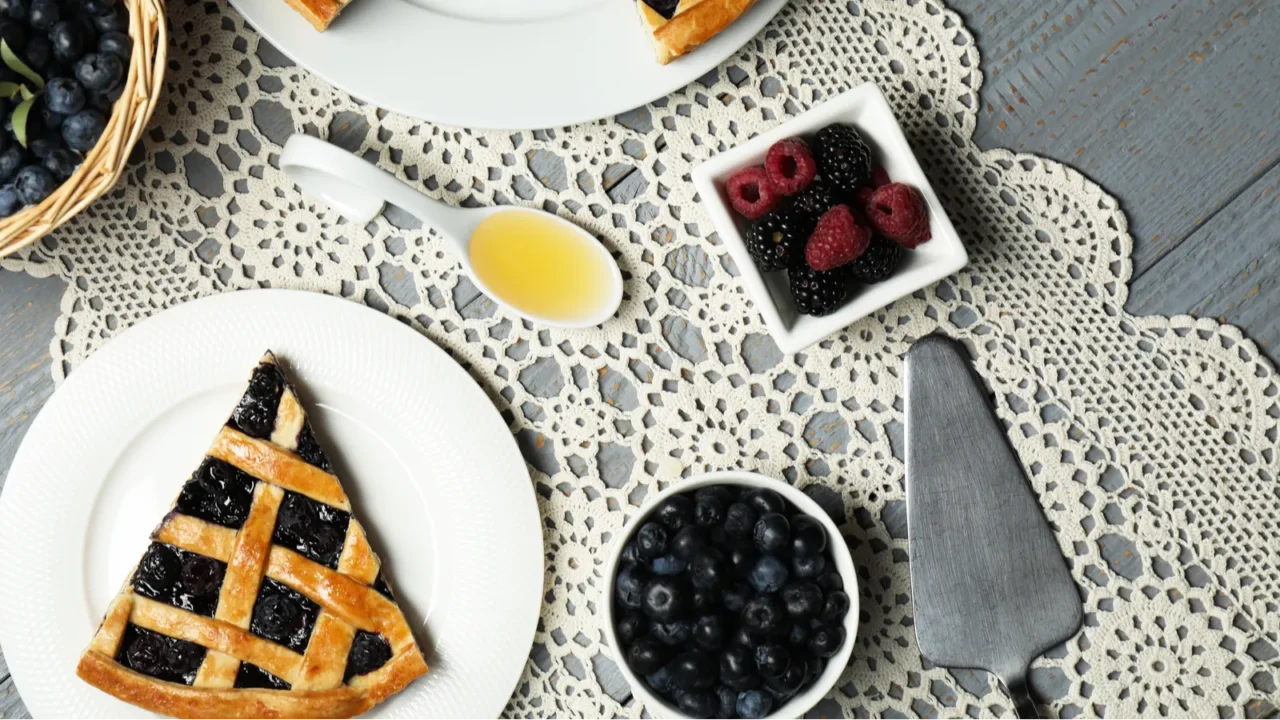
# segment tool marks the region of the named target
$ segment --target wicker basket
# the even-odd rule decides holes
[[[129,33],[134,43],[122,96],[116,103],[100,140],[73,175],[43,201],[0,221],[0,258],[32,243],[73,216],[110,189],[123,171],[129,155],[154,110],[166,66],[167,38],[163,0],[122,0],[130,15]]]

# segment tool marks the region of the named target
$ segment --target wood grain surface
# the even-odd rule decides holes
[[[1280,222],[1276,202],[1280,154],[1280,4],[1263,0],[1160,0],[1047,0],[1040,2],[956,0],[950,3],[978,38],[985,76],[976,139],[982,148],[1004,147],[1044,155],[1074,165],[1121,201],[1135,239],[1134,266],[1128,309],[1136,314],[1197,314],[1239,325],[1274,361],[1280,353]],[[63,292],[61,281],[0,272],[0,488],[26,427],[52,390],[49,350]],[[624,157],[594,178],[566,178],[561,158],[545,153],[528,158],[539,180],[551,188],[596,182],[616,202],[640,204],[649,188]],[[497,308],[467,282],[445,293],[464,316],[487,316]],[[0,648],[0,718],[28,716],[11,680]],[[338,115],[329,129],[340,144],[357,148],[370,130],[359,117]],[[609,695],[626,703],[630,692],[609,659],[597,655],[591,667]],[[277,142],[292,128],[271,103],[262,103],[253,114],[266,136]],[[1070,688],[1064,677],[1032,671],[1031,685],[1042,702],[1062,697]],[[982,695],[993,688],[985,672],[953,672],[957,684]],[[379,277],[388,293],[415,292],[411,281],[391,273]],[[289,60],[264,42],[257,54],[266,65],[288,66]],[[626,126],[646,130],[650,115],[642,109],[617,117]],[[531,464],[548,462],[533,443],[521,443]],[[1274,706],[1250,706],[1251,716],[1273,716]],[[839,444],[816,427],[814,443]],[[823,703],[810,714],[818,717],[839,710]],[[195,171],[192,184],[222,182]],[[923,707],[909,709],[935,716],[940,709]],[[777,352],[768,342],[759,344],[759,353]],[[397,217],[393,223],[413,228],[413,220]],[[696,272],[697,254],[689,253],[690,273]],[[609,462],[630,464],[636,459],[620,457]]]

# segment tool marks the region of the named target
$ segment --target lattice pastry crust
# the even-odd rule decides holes
[[[664,64],[688,52],[717,34],[750,8],[757,0],[636,0],[641,18],[646,27],[652,34],[658,62]]]
[[[381,566],[359,522],[350,516],[351,504],[312,433],[305,410],[269,351],[255,370],[244,397],[152,537],[153,543],[109,609],[77,668],[80,678],[120,699],[154,711],[182,717],[349,717],[364,712],[428,671],[407,621],[381,575]]]

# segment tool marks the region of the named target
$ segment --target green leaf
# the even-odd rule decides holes
[[[27,136],[26,127],[29,114],[34,104],[35,98],[34,96],[25,100],[16,107],[12,114],[12,127],[14,135],[20,144],[25,148],[27,147]]]
[[[11,82],[0,82],[0,97],[5,98],[11,98],[19,94],[21,89],[24,87],[19,84]]]
[[[19,88],[20,93],[24,100],[29,100],[35,97],[37,95],[30,91],[25,85],[21,85]]]
[[[0,40],[0,58],[10,69],[29,80],[37,87],[35,88],[42,90],[45,84],[41,76],[23,62],[8,45],[7,40]]]

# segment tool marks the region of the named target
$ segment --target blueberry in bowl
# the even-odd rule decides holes
[[[799,717],[832,690],[849,661],[858,627],[857,582],[849,551],[832,520],[808,496],[785,483],[746,471],[707,474],[670,488],[652,498],[614,542],[606,575],[605,632],[622,672],[651,715],[670,717]]]

